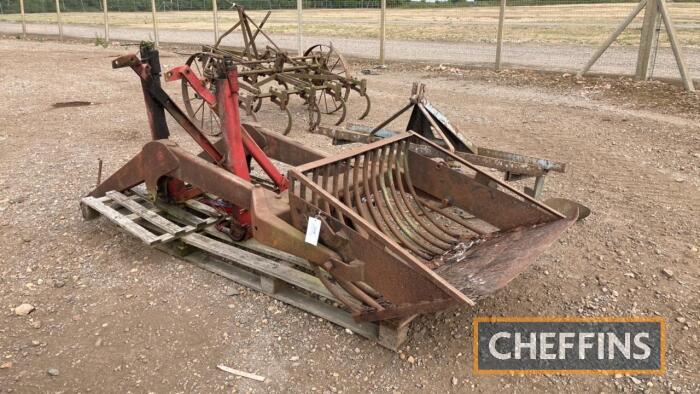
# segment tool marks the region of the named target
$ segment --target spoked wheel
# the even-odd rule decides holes
[[[316,56],[322,67],[322,71],[336,75],[340,78],[341,81],[349,79],[352,77],[352,71],[342,55],[331,45],[318,44],[309,48],[304,52],[304,56]],[[342,99],[346,102],[351,91],[346,87]]]
[[[218,116],[196,91],[191,87],[185,79],[181,79],[181,86],[182,94],[186,111],[191,120],[198,126],[203,133],[210,136],[217,136],[221,134],[221,125]],[[216,66],[214,57],[205,53],[198,53],[189,57],[186,63],[195,75],[209,91],[216,96],[216,91],[214,81],[207,76],[212,74],[212,68]]]
[[[322,89],[317,93],[315,98],[316,106],[322,114],[334,114],[339,115],[339,118],[334,125],[340,125],[345,119],[347,110],[344,99],[338,95],[332,94],[334,93],[326,90],[327,89]]]

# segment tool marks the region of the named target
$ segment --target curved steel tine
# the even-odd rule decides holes
[[[370,211],[375,215],[376,221],[382,220],[391,233],[398,242],[418,255],[426,260],[431,260],[434,256],[422,249],[418,247],[411,241],[404,237],[401,230],[394,228],[396,224],[391,221],[388,214],[384,210],[381,196],[377,188],[376,177],[379,176],[378,172],[377,161],[374,155],[381,155],[382,147],[368,152],[371,158],[371,175],[365,174],[364,182],[366,186],[367,192],[371,191],[374,197],[375,204],[369,204]],[[363,168],[366,173],[367,168]]]
[[[343,184],[343,188],[344,192],[343,195],[345,203],[349,208],[353,208],[352,200],[352,196],[350,190],[350,186],[351,168],[357,168],[359,165],[356,157],[354,159],[354,163],[351,167],[351,161],[353,158],[348,158],[345,162],[345,168]],[[355,226],[355,223],[353,223],[353,227],[362,235],[366,237],[368,235],[366,231],[363,227],[359,226]],[[356,207],[355,210],[361,214],[359,207]],[[357,185],[353,185],[353,189],[356,189]]]
[[[328,191],[328,184],[330,176],[330,165],[328,165],[324,167],[324,172],[322,176],[322,188],[327,191]],[[323,208],[325,212],[329,215],[331,214],[331,210],[330,205],[327,199],[323,198]],[[334,193],[334,197],[338,197],[335,195]]]
[[[366,151],[363,155],[355,157],[353,169],[353,191],[355,199],[356,212],[357,210],[362,217],[370,223],[375,225],[379,230],[383,231],[379,224],[375,222],[374,217],[370,213],[367,207],[363,201],[360,192],[360,186],[359,184],[361,176],[360,173],[360,167],[363,167],[363,172],[367,164],[366,159]],[[360,158],[362,158],[362,162],[360,164]],[[369,200],[367,203],[369,204]]]
[[[401,157],[401,162],[403,169],[403,174],[406,181],[406,185],[414,201],[425,217],[442,230],[452,236],[459,239],[460,235],[441,224],[431,217],[427,211],[423,206],[422,200],[418,197],[414,187],[413,186],[408,165],[408,143],[402,141]]]
[[[397,157],[395,152],[398,148],[398,144],[392,144],[389,149],[389,154],[387,163],[388,167],[387,173],[388,177],[389,192],[397,207],[399,213],[410,226],[416,234],[432,244],[444,250],[448,250],[452,248],[452,243],[443,240],[433,234],[433,230],[423,222],[411,207],[407,206],[403,196],[396,189],[396,182],[394,174]],[[398,178],[400,183],[400,177],[396,177]]]
[[[319,196],[318,192],[314,189],[312,189],[312,200],[311,202],[313,206],[318,208],[318,202]],[[318,185],[319,172],[319,168],[314,168],[312,172],[312,180],[314,184]]]
[[[379,167],[377,175],[383,197],[382,201],[386,207],[392,219],[409,240],[414,242],[420,247],[434,254],[442,254],[447,251],[450,247],[442,248],[425,241],[421,236],[420,232],[416,232],[412,227],[410,223],[407,225],[397,211],[397,201],[393,199],[389,192],[386,182],[387,171],[385,173],[385,164],[388,160],[393,144],[379,150]],[[380,212],[383,210],[380,204]],[[374,177],[372,181],[376,183]],[[373,165],[375,167],[376,161]]]
[[[316,276],[322,283],[331,293],[334,297],[344,304],[353,312],[360,312],[361,302],[352,296],[339,290],[343,288],[338,284],[332,283],[326,275],[324,274],[325,270],[323,270],[316,265],[312,265],[312,268]]]
[[[339,189],[339,183],[340,171],[342,162],[337,162],[333,164],[333,170],[332,193],[333,196],[340,200]],[[345,223],[344,222],[343,216],[339,209],[334,209],[337,218],[341,223]]]
[[[404,187],[404,181],[406,178],[407,168],[404,148],[408,145],[404,142],[401,142],[397,150],[396,169],[395,167],[397,181],[400,193],[407,207],[411,212],[413,216],[418,218],[423,217],[436,228],[426,225],[425,227],[435,236],[445,242],[452,243],[458,242],[459,235],[452,232],[445,226],[433,219],[421,205],[421,203],[417,200],[415,195],[411,195],[410,199]],[[418,206],[420,213],[415,210],[414,205]],[[406,184],[409,182],[406,180]],[[412,204],[410,200],[414,202]]]
[[[379,311],[386,309],[380,305],[377,301],[353,283],[339,278],[334,278],[343,289],[351,295],[361,301],[365,304]]]
[[[299,182],[300,186],[299,191],[299,196],[302,200],[306,202],[307,201],[306,196],[306,186],[303,182]]]

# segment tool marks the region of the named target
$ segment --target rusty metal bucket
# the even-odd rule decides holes
[[[395,136],[334,156],[291,169],[288,175],[291,183],[289,194],[291,223],[304,232],[310,217],[315,217],[322,221],[320,242],[340,255],[342,261],[331,261],[322,266],[329,275],[323,283],[341,293],[340,287],[366,306],[356,314],[363,320],[380,320],[442,309],[456,303],[473,304],[474,300],[492,293],[503,287],[525,269],[574,222],[560,213],[488,174],[418,134],[410,133]],[[461,164],[459,169],[450,168],[444,161],[432,159],[422,153],[431,149],[430,157],[441,156]]]

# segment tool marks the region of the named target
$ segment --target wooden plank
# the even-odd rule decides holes
[[[206,215],[215,217],[219,217],[223,216],[221,212],[218,211],[214,208],[208,205],[202,203],[196,200],[191,199],[186,201],[185,204],[188,207],[198,212],[202,213]]]
[[[183,259],[196,265],[201,268],[231,280],[253,290],[263,292],[260,284],[259,275],[228,263],[214,256],[210,255],[203,251],[198,251],[182,256],[178,253],[172,245],[158,245],[157,248],[170,254],[175,257]]]
[[[147,200],[164,211],[173,218],[185,224],[194,226],[199,229],[205,226],[207,226],[215,223],[220,219],[209,217],[205,219],[191,213],[175,205],[165,203],[159,200],[154,203],[147,199],[145,189],[136,187],[131,189],[135,194]]]
[[[231,244],[248,251],[270,258],[290,263],[305,269],[312,270],[311,263],[306,260],[279,250],[273,248],[263,244],[253,238],[243,241],[233,241],[228,234],[226,234],[217,229],[216,225],[210,225],[203,228],[203,232],[221,240],[226,243]]]
[[[397,326],[391,326],[385,323],[379,323],[378,337],[377,340],[379,344],[389,349],[396,351],[407,341],[410,324],[408,324]]]
[[[264,382],[266,378],[262,376],[255,374],[235,369],[220,364],[216,367],[221,370],[237,376],[239,376],[258,381]],[[213,1],[214,6],[216,3],[216,1]]]
[[[240,242],[235,242],[226,234],[218,230],[213,224],[218,221],[215,217],[204,220],[174,205],[161,202],[157,202],[156,205],[172,216],[186,224],[202,227],[202,222],[207,224],[203,229],[204,232],[225,242],[234,244],[244,249],[276,259],[285,261],[310,270],[312,265],[306,260],[298,257],[265,245],[253,239]]]
[[[128,197],[116,191],[110,191],[106,194],[116,202],[162,230],[173,235],[179,235],[194,231],[195,227],[191,226],[182,227],[168,220],[152,211],[137,203]]]
[[[277,259],[285,261],[306,269],[311,270],[312,268],[311,263],[307,260],[273,248],[263,244],[252,238],[245,241],[237,242],[236,245],[255,252],[261,254]]]
[[[219,218],[213,217],[202,218],[187,211],[177,206],[172,205],[164,203],[162,201],[158,201],[154,204],[160,208],[167,212],[167,214],[171,216],[175,219],[179,220],[186,224],[192,225],[198,228],[203,228],[203,227],[212,225],[219,221]]]
[[[102,202],[106,205],[118,211],[119,212],[120,210],[129,211],[119,204],[115,202],[110,198],[106,196],[97,198],[97,200]],[[137,220],[141,218],[140,216],[134,213],[130,213],[128,214],[120,212],[128,219],[133,221]],[[148,209],[157,214],[160,214],[164,212],[162,209],[154,206],[154,207]],[[140,197],[135,195],[131,195],[133,196],[126,196],[131,199],[136,200],[140,199]]]
[[[197,233],[191,233],[180,238],[183,242],[208,252],[232,261],[238,264],[269,276],[274,277],[328,299],[335,300],[335,298],[316,277],[300,271],[280,262],[276,262],[246,251],[229,244],[224,243],[202,235]]]
[[[220,232],[213,226],[208,226],[203,230],[217,233],[225,242],[221,242],[198,233],[190,233],[178,238],[185,244],[199,249],[183,257],[178,251],[177,245],[161,243],[176,238],[171,234],[156,235],[134,222],[135,219],[145,219],[144,226],[154,229],[163,227],[158,225],[159,220],[146,220],[144,210],[154,213],[154,209],[161,209],[167,213],[178,210],[187,212],[176,206],[162,203],[162,208],[148,208],[137,203],[134,197],[112,192],[109,199],[84,198],[82,202],[99,212],[130,233],[162,251],[190,262],[202,268],[232,280],[251,289],[265,293],[274,298],[348,329],[361,336],[373,340],[390,349],[395,350],[405,341],[408,328],[385,327],[380,338],[380,324],[365,322],[356,322],[350,313],[343,309],[315,297],[305,292],[309,292],[333,302],[338,302],[335,298],[316,277],[296,269],[287,261],[273,261],[233,245],[227,235]],[[255,241],[247,241],[238,246],[261,250],[278,258],[290,257],[297,260],[297,265],[311,267],[307,261],[270,248]],[[133,209],[138,211],[126,216],[104,203],[125,203],[119,208],[124,211]],[[189,213],[189,220],[204,220]],[[234,264],[225,261],[230,259]]]
[[[106,203],[112,201],[112,198],[106,195],[95,199],[97,199],[99,201]],[[130,196],[125,196],[128,198],[133,200],[137,200],[143,197],[139,196],[140,195],[132,195]]]
[[[160,241],[157,236],[134,222],[112,208],[92,197],[84,197],[81,201],[88,206],[97,211],[114,223],[138,238],[148,245],[152,245]]]
[[[275,278],[271,278],[266,276],[261,276],[260,281],[261,287],[265,293],[269,294],[273,294],[278,292],[282,288],[285,286],[285,283],[279,279]]]

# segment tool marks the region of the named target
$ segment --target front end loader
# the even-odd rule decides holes
[[[152,138],[137,155],[94,189],[80,202],[84,218],[91,219],[104,214],[128,231],[130,226],[107,209],[97,209],[107,196],[132,196],[135,186],[145,185],[144,197],[153,203],[203,205],[218,213],[216,222],[208,223],[229,236],[234,243],[253,239],[267,248],[308,262],[308,274],[314,276],[357,322],[384,322],[461,306],[473,306],[476,301],[504,287],[531,264],[574,223],[576,215],[570,218],[489,174],[434,141],[414,132],[397,134],[328,157],[289,138],[240,119],[236,65],[226,56],[216,64],[215,94],[201,85],[185,66],[165,73],[165,80],[187,80],[220,119],[222,140],[212,142],[185,114],[160,86],[160,68],[157,50],[142,45],[141,54],[124,56],[113,61],[113,68],[131,67],[141,80]],[[202,151],[191,153],[170,140],[166,112],[194,139]],[[174,243],[189,230],[182,229],[157,238],[148,238],[148,243]],[[153,226],[168,226],[145,213],[132,210]],[[280,162],[290,167],[284,175],[278,168]],[[462,168],[457,172],[449,163],[458,162]]]

